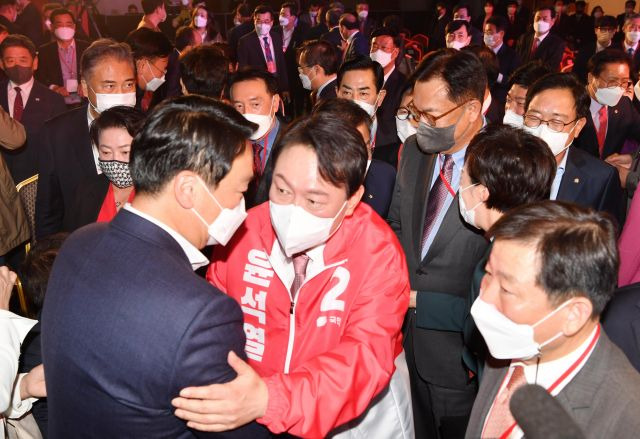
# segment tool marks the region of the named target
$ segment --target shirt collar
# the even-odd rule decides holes
[[[356,34],[359,33],[359,30],[355,30],[357,31],[353,33],[353,34],[349,36],[347,41],[350,43],[354,39]]]
[[[500,45],[493,49],[492,49],[495,54],[497,54],[502,47],[504,43],[501,43]]]
[[[18,85],[12,82],[13,81],[8,81],[8,89],[12,90],[16,87],[20,87],[22,93],[27,94],[27,96],[30,92],[33,86],[34,82],[35,81],[33,75],[30,80],[20,85]]]
[[[539,42],[539,44],[550,34],[550,30],[544,34],[539,37],[536,37],[534,33],[534,38],[537,38]]]
[[[336,76],[334,75],[318,88],[318,95],[320,94],[327,85],[336,79]]]
[[[624,42],[625,53],[626,52],[630,49],[631,49],[635,52],[636,48],[637,50],[638,43],[635,43],[635,44],[631,46],[627,45],[626,40]]]
[[[603,106],[603,104],[599,103],[599,102],[592,98],[591,97],[590,108],[590,112],[593,114],[597,113]]]
[[[396,67],[395,68],[395,63],[392,67],[392,68],[388,73],[384,75],[384,80],[383,84],[386,83],[386,82],[391,74],[393,73]]]
[[[208,264],[209,260],[192,244],[179,233],[167,225],[155,218],[147,214],[132,207],[131,203],[126,203],[123,208],[124,209],[134,214],[139,216],[164,230],[177,242],[184,252],[188,259],[194,271]]]
[[[564,156],[557,168],[558,170],[562,170],[564,173],[564,171],[566,168],[567,159],[569,154],[570,147],[571,145],[565,149],[565,151]]]
[[[67,48],[63,48],[61,47],[59,42],[57,42],[58,48],[59,50],[66,51],[75,48],[75,39],[72,39],[70,44]]]
[[[612,42],[610,41],[608,46],[603,46],[598,42],[597,41],[596,53],[601,51],[609,47],[611,47]]]

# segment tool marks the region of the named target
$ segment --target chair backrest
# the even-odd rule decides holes
[[[31,236],[31,242],[35,242],[35,218],[36,200],[38,176],[37,174],[23,181],[16,185],[16,188],[21,200],[23,207],[28,219],[28,223]]]

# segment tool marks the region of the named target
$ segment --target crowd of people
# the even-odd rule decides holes
[[[398,15],[381,16],[364,0],[348,5],[320,0],[273,5],[238,3],[227,35],[208,2],[185,0],[171,10],[164,0],[142,0],[142,19],[123,41],[95,36],[85,11],[76,5],[48,4],[40,7],[28,0],[0,0],[0,421],[5,437],[113,437],[498,438],[545,437],[540,431],[567,427],[583,438],[636,437],[640,431],[640,194],[634,193],[640,179],[640,17],[632,0],[617,17],[603,7],[559,0],[529,11],[520,1],[484,1],[481,16],[466,4],[437,3],[433,20],[410,32]]]

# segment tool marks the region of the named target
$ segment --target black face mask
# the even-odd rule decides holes
[[[13,83],[17,85],[21,85],[27,82],[31,79],[33,75],[33,71],[32,67],[27,67],[15,65],[11,67],[5,68],[5,72],[7,76]]]

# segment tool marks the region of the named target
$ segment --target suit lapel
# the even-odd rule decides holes
[[[427,253],[422,264],[427,264],[445,248],[459,229],[464,226],[461,221],[459,211],[459,205],[458,196],[456,196],[451,203]]]
[[[586,180],[581,169],[582,165],[582,161],[573,152],[573,145],[567,149],[567,160],[564,173],[560,185],[556,199],[558,200],[573,201],[577,200]]]
[[[430,189],[430,184],[436,163],[435,154],[425,154],[419,151],[415,151],[418,154],[415,175],[415,192],[405,194],[407,197],[404,202],[408,205],[413,205],[412,215],[410,224],[413,235],[412,241],[414,246],[415,256],[419,262],[421,259],[421,244],[428,198],[428,193]],[[410,147],[417,149],[417,144],[415,138]]]
[[[617,137],[614,133],[617,133],[620,128],[625,113],[622,109],[620,104],[613,107],[609,107],[608,112],[607,130],[603,150],[603,159],[620,147],[617,145],[613,144]],[[625,98],[624,97],[620,99],[622,103]]]

